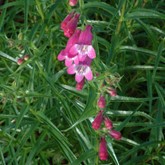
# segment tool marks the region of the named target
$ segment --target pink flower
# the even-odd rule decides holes
[[[83,61],[85,62],[81,62],[78,64],[74,64],[68,67],[67,72],[69,74],[75,74],[75,78],[76,82],[80,83],[83,79],[84,77],[89,81],[93,79],[93,74],[89,65],[90,65],[91,61],[91,59],[87,58]]]
[[[100,127],[103,120],[103,110],[99,111],[99,112],[92,123],[92,127],[94,130],[98,130]]]
[[[97,56],[96,55],[95,51],[92,45],[92,40],[93,36],[91,32],[91,28],[93,28],[89,25],[87,25],[85,30],[83,31],[81,31],[79,38],[77,43],[76,43],[71,47],[70,51],[69,51],[71,55],[75,55],[77,54],[79,58],[79,61],[84,61],[84,60],[87,56],[91,59],[93,59]]]
[[[106,104],[105,97],[104,96],[100,96],[98,100],[97,104],[99,108],[105,108]]]
[[[105,127],[110,130],[113,128],[113,124],[111,120],[109,118],[105,117],[104,120]]]
[[[69,58],[68,56],[69,54],[69,50],[72,45],[77,42],[79,36],[81,31],[78,29],[77,29],[74,34],[70,37],[68,41],[65,49],[61,50],[61,51],[58,56],[59,57],[57,57],[59,61],[61,61],[65,60],[65,66],[69,67],[70,66],[71,66],[73,62],[76,64],[78,64],[79,63],[78,58],[77,56],[71,56],[71,54]]]
[[[75,31],[77,27],[78,22],[80,15],[81,14],[78,14],[70,13],[64,20],[61,24],[61,28],[64,32],[64,35],[69,38],[72,36]]]
[[[106,141],[104,137],[102,137],[100,141],[99,152],[99,156],[100,160],[107,160],[108,158],[108,154]]]
[[[122,137],[121,133],[115,130],[110,130],[110,136],[116,140],[121,140],[121,136]]]
[[[85,79],[82,80],[82,81],[76,84],[76,89],[80,91],[81,91],[84,85],[85,81]]]
[[[78,2],[78,0],[69,0],[69,5],[71,6],[75,6]]]

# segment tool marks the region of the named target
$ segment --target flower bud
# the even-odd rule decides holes
[[[122,135],[121,134],[121,133],[115,130],[111,130],[110,132],[110,136],[116,140],[121,140]]]
[[[24,55],[23,58],[26,62],[29,58],[29,55],[27,54],[28,55]]]
[[[117,94],[116,89],[112,88],[108,88],[108,93],[111,94],[109,95],[113,97],[117,96]]]
[[[105,97],[104,96],[100,96],[98,100],[97,104],[99,108],[105,108],[106,104]]]
[[[105,127],[110,130],[113,128],[113,124],[111,120],[109,118],[105,117],[104,120]]]
[[[69,5],[71,6],[75,6],[78,2],[78,0],[69,0]]]
[[[24,59],[23,58],[19,58],[17,61],[17,64],[20,65],[24,62]]]
[[[103,120],[103,111],[104,110],[100,111],[99,112],[92,123],[92,128],[96,130],[98,130],[100,127]]]
[[[99,152],[99,156],[100,160],[107,160],[108,158],[108,154],[106,141],[104,137],[102,137],[100,141]]]

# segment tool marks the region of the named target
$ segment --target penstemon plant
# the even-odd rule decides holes
[[[104,165],[108,164],[117,165],[163,165],[165,161],[164,146],[165,146],[164,135],[165,131],[164,127],[165,87],[164,73],[165,69],[165,22],[164,1],[142,0],[39,0],[32,1],[25,0],[0,0],[0,165],[29,165],[33,164],[54,165]]]
[[[65,19],[61,22],[61,28],[64,32],[64,37],[65,35],[68,39],[69,38],[67,43],[65,49],[61,50],[58,56],[58,60],[61,61],[65,60],[65,65],[67,68],[67,73],[70,74],[75,74],[75,81],[77,82],[76,87],[76,89],[80,91],[82,90],[85,83],[85,78],[88,82],[94,79],[91,67],[92,60],[93,60],[97,57],[96,52],[93,46],[92,45],[93,36],[92,31],[92,26],[88,24],[86,25],[84,30],[82,30],[77,26],[78,22],[81,17],[81,15],[72,11],[72,12],[67,15]],[[103,109],[106,108],[106,101],[104,96],[103,96],[106,88],[108,89],[108,93],[109,93],[111,97],[115,97],[117,95],[115,90],[112,86],[116,86],[118,82],[113,82],[113,78],[112,80],[105,77],[105,79],[102,85],[103,87],[97,92],[101,94],[102,94],[99,98],[97,104],[98,108],[102,109],[101,110],[100,110],[92,123],[92,128],[95,130],[100,130],[99,134],[101,141],[100,139],[100,143],[99,152],[98,150],[100,160],[107,160],[108,158],[108,153],[106,145],[105,135],[109,134],[111,137],[117,140],[121,140],[121,133],[115,130],[113,130],[113,125],[111,120],[102,113],[106,113]],[[112,87],[106,87],[105,83],[107,80],[112,82],[110,83]],[[75,5],[73,5],[73,1],[69,1],[69,5],[73,6],[77,5],[77,1],[75,1]],[[100,128],[102,124],[103,120],[105,124],[104,128]],[[100,85],[102,81],[98,80],[98,81]],[[99,76],[98,72],[97,74],[96,73],[97,77]],[[111,75],[111,77],[113,76],[115,75]]]

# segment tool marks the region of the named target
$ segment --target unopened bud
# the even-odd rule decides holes
[[[29,55],[24,55],[23,59],[26,61],[29,59]]]
[[[24,62],[24,59],[23,58],[19,58],[17,61],[17,64],[20,65]]]

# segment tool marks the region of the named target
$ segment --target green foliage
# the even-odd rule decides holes
[[[165,4],[163,0],[158,1],[148,0],[119,0],[115,1],[103,0],[79,0],[79,4],[73,8],[69,6],[67,0],[41,0],[30,1],[28,0],[7,0],[4,4],[0,6],[0,164],[5,165],[18,165],[41,164],[45,165],[54,164],[67,164],[76,165],[80,164],[91,165],[98,164],[131,165],[135,164],[140,165],[163,165],[165,161],[165,142],[164,138],[165,128],[165,29],[165,14],[164,10]],[[81,14],[79,27],[82,27],[87,24],[93,25],[94,39],[93,44],[98,55],[92,64],[92,69],[95,75],[99,73],[99,77],[94,77],[93,81],[87,82],[81,92],[76,90],[74,77],[66,74],[66,69],[63,64],[57,60],[58,53],[65,47],[67,40],[60,29],[60,24],[67,14],[74,9]],[[121,80],[116,84],[118,96],[114,97],[106,96],[107,105],[106,108],[106,113],[114,122],[114,126],[118,130],[122,132],[122,141],[114,141],[110,137],[106,137],[108,146],[109,157],[108,161],[100,161],[98,157],[99,134],[92,129],[91,122],[99,110],[96,105],[101,89],[100,84],[109,77],[115,80],[116,74]],[[19,66],[17,63],[17,59],[22,57],[28,53],[29,59]]]

